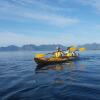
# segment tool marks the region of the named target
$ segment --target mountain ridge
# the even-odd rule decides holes
[[[65,49],[69,46],[65,46],[60,44],[52,44],[44,45],[46,44],[38,45],[39,46],[32,44],[27,44],[25,45],[24,45],[20,47],[15,45],[11,45],[4,47],[0,47],[0,51],[48,51],[55,50],[57,46],[62,47],[60,48]],[[100,50],[100,44],[94,43],[90,44],[78,45],[78,47],[84,47],[88,50]]]

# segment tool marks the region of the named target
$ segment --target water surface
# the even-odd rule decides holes
[[[42,68],[37,68],[37,66],[35,62],[33,60],[34,54],[37,52],[0,52],[0,100],[100,100],[100,51],[89,51],[82,53],[80,59],[77,61],[76,61],[60,64],[46,66]]]

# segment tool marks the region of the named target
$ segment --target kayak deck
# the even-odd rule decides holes
[[[66,57],[62,58],[34,58],[34,61],[39,65],[47,65],[59,63],[63,63],[69,61],[75,60],[77,57]]]

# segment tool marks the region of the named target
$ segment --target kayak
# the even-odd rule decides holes
[[[64,63],[64,62],[76,60],[78,57],[74,56],[75,57],[69,57],[55,58],[34,58],[34,61],[39,65],[47,65],[60,63]]]

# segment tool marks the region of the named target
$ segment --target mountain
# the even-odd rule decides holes
[[[100,50],[100,44],[94,43],[90,44],[86,44],[78,46],[80,47],[84,47],[88,50]]]
[[[57,46],[61,47],[62,49],[66,49],[66,47],[62,45],[56,44],[58,45],[40,45],[38,46],[31,44],[27,45],[24,45],[21,47],[16,46],[12,45],[5,47],[0,47],[0,51],[48,51],[55,50]]]
[[[16,51],[20,49],[21,48],[13,45],[9,45],[11,46],[4,47],[0,47],[0,51]]]
[[[53,45],[55,44],[51,45],[41,45],[37,46],[37,45],[30,44],[28,45],[24,45],[21,47],[17,47],[19,46],[12,45],[5,47],[0,47],[0,51],[49,51],[57,49],[55,48],[59,46],[60,47],[64,50],[68,47],[66,46],[64,46],[59,44]],[[84,47],[88,50],[100,50],[100,44],[94,43],[90,44],[86,44],[77,46],[80,47]]]

